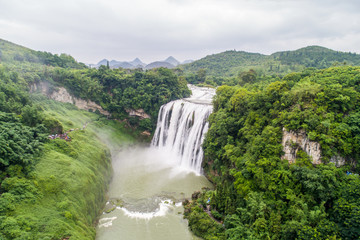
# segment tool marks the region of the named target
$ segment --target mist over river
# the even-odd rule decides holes
[[[107,240],[122,239],[127,240],[144,239],[155,240],[170,239],[177,240],[196,239],[188,229],[187,222],[183,218],[182,214],[183,210],[181,202],[184,198],[190,198],[193,192],[199,190],[203,187],[212,187],[205,177],[185,169],[172,165],[171,156],[165,154],[156,149],[150,148],[134,148],[122,151],[113,159],[114,176],[109,189],[109,199],[113,200],[118,199],[123,203],[110,213],[104,213],[101,217],[97,229],[97,240]]]
[[[171,102],[162,108],[158,121],[158,127],[151,147],[135,147],[121,150],[117,152],[113,151],[113,166],[114,172],[112,181],[110,185],[108,194],[109,200],[104,212],[100,218],[97,228],[97,240],[114,240],[118,239],[127,240],[178,240],[197,239],[189,230],[187,223],[183,218],[183,212],[182,201],[186,198],[191,198],[192,193],[204,187],[212,188],[211,184],[201,173],[200,169],[202,158],[201,144],[205,133],[208,129],[207,118],[212,109],[210,104],[214,89],[203,89],[190,86],[193,93],[191,98]]]

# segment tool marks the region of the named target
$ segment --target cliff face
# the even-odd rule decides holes
[[[283,136],[282,140],[283,150],[285,154],[282,157],[282,159],[286,159],[291,163],[295,163],[296,161],[296,155],[299,150],[302,150],[308,154],[312,159],[312,163],[315,164],[320,164],[321,162],[321,150],[320,145],[319,143],[314,141],[310,141],[306,134],[307,133],[303,130],[297,131],[299,132],[287,131],[284,127],[283,132]]]
[[[30,91],[33,92],[40,92],[43,94],[56,101],[60,101],[61,102],[74,104],[76,106],[80,109],[96,111],[97,110],[102,114],[106,116],[110,116],[110,113],[102,108],[102,107],[94,102],[89,100],[85,100],[78,98],[75,97],[69,94],[69,92],[63,87],[59,87],[55,89],[51,89],[49,83],[45,82],[39,82],[41,83],[34,84],[30,86]]]
[[[339,167],[345,165],[345,158],[342,157],[338,155],[335,155],[331,157],[330,162],[331,162],[335,164],[335,166]],[[350,160],[350,163],[354,166],[357,164],[355,163]]]
[[[296,155],[299,150],[302,150],[308,154],[311,158],[313,164],[318,164],[322,163],[321,158],[321,148],[319,143],[314,141],[309,140],[305,131],[306,130],[300,130],[297,132],[292,131],[288,131],[283,127],[283,135],[282,142],[284,154],[281,159],[287,159],[291,163],[296,163]],[[333,155],[329,161],[333,163],[338,167],[343,166],[346,162],[345,158],[338,155]],[[351,159],[348,159],[349,162],[354,165],[356,163],[352,163]]]
[[[146,113],[145,112],[143,109],[136,109],[138,110],[130,109],[126,109],[126,111],[129,115],[130,116],[136,116],[140,118],[141,119],[149,119],[151,118],[150,115],[149,115]]]

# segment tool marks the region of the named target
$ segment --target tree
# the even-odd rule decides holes
[[[206,78],[206,69],[205,69],[202,68],[198,70],[196,74],[196,78],[198,83],[202,83],[205,82]]]
[[[255,70],[251,69],[249,71],[245,72],[241,72],[239,75],[239,76],[243,83],[254,83],[256,80],[257,75]]]

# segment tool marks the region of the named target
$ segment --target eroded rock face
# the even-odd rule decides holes
[[[150,132],[146,130],[147,131],[143,131],[141,134],[141,135],[145,136],[149,137],[147,136],[151,136],[151,133]]]
[[[48,89],[50,89],[49,85],[51,85],[47,82],[38,82],[40,83],[35,83],[31,85],[30,86],[30,91],[31,93],[35,92],[39,92],[43,94],[43,95],[47,95],[50,90]]]
[[[50,84],[46,82],[39,82],[41,83],[34,84],[30,86],[30,91],[33,92],[40,92],[43,94],[56,101],[67,103],[70,103],[75,105],[80,109],[96,111],[97,110],[102,114],[106,116],[110,116],[110,113],[102,108],[101,106],[92,101],[88,100],[84,100],[73,96],[63,87],[59,87],[55,89],[50,89]]]
[[[315,164],[320,164],[321,162],[321,150],[320,145],[319,143],[314,141],[310,141],[304,129],[297,132],[289,131],[287,131],[284,127],[283,129],[283,136],[282,140],[283,150],[285,154],[282,157],[282,159],[286,159],[291,163],[295,163],[296,161],[296,154],[300,149],[307,153],[312,159],[312,163]]]
[[[65,88],[61,87],[60,87],[56,90],[58,91],[54,91],[51,93],[47,93],[47,96],[51,99],[62,102],[67,103],[75,104],[74,101],[75,99],[69,94]]]
[[[126,111],[129,115],[130,116],[136,116],[140,118],[141,119],[149,119],[151,118],[150,115],[149,115],[146,113],[145,112],[143,109],[136,109],[138,110],[130,109],[126,109]]]
[[[334,163],[336,167],[339,167],[345,165],[346,160],[344,160],[346,159],[338,155],[335,155],[330,158],[330,162]]]

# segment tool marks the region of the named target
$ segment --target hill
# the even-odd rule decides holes
[[[319,69],[327,68],[336,65],[346,64],[355,66],[360,65],[360,54],[348,53],[336,51],[318,46],[309,46],[293,51],[287,51],[277,52],[270,55],[266,55],[257,53],[252,53],[241,51],[228,51],[216,54],[210,55],[189,64],[185,64],[181,66],[186,74],[196,73],[201,69],[205,69],[208,76],[223,77],[225,76],[230,77],[237,76],[240,72],[244,72],[253,69],[260,75],[267,74],[274,74],[282,76],[293,71],[301,71],[309,67],[313,67]]]
[[[57,67],[75,68],[79,69],[87,67],[82,63],[78,63],[74,58],[69,55],[63,53],[59,55],[46,52],[32,50],[28,48],[15,44],[5,40],[0,39],[0,62],[10,65],[28,64],[39,65],[45,65]]]
[[[146,69],[161,68],[160,67],[171,69],[175,67],[175,66],[167,62],[163,61],[155,61],[157,62],[153,62],[145,66],[145,70]]]
[[[129,63],[137,68],[139,66],[144,67],[146,64],[142,62],[139,58],[135,58],[133,61],[129,62]]]
[[[109,67],[113,69],[115,68],[132,69],[139,68],[143,68],[146,64],[142,62],[139,58],[137,58],[132,61],[129,62],[125,61],[122,62],[122,61],[113,60],[109,61],[106,59],[104,59],[100,61],[96,64],[90,64],[90,67],[93,68],[98,68],[101,66],[107,66],[108,63],[109,65]]]
[[[310,46],[293,51],[288,51],[278,52],[270,55],[275,59],[280,61],[282,65],[296,65],[294,64],[302,65],[306,67],[312,67],[322,69],[330,67],[334,64],[338,63],[342,64],[353,65],[355,66],[360,65],[360,55],[353,53],[348,53],[336,51],[324,47],[316,46]]]
[[[180,64],[180,62],[173,57],[171,56],[166,59],[167,60],[160,61],[156,61],[149,64],[146,64],[142,62],[139,58],[136,58],[132,61],[122,61],[124,62],[113,60],[109,61],[106,59],[101,60],[101,61],[96,64],[91,64],[90,66],[94,68],[98,68],[103,65],[104,66],[106,66],[109,62],[109,67],[113,69],[117,68],[130,69],[141,68],[147,70],[162,67],[171,69]]]
[[[110,66],[112,68],[118,68],[131,69],[135,68],[135,66],[127,62],[119,62]]]
[[[167,62],[175,66],[179,65],[181,63],[179,61],[174,58],[174,57],[171,56],[169,57],[164,61]]]

